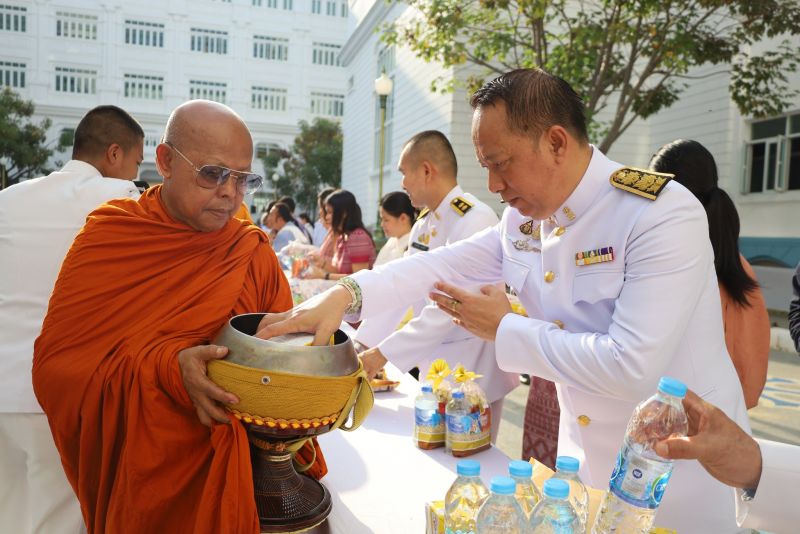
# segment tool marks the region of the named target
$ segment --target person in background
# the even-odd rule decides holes
[[[320,248],[320,257],[325,257],[332,258],[333,252],[333,244],[332,239],[326,250],[323,246],[327,237],[330,235],[330,225],[326,222],[325,205],[325,198],[336,190],[332,188],[326,188],[319,193],[317,198],[318,206],[318,217],[314,227],[312,243],[314,246]],[[330,254],[325,254],[329,250]]]
[[[90,212],[105,202],[115,198],[138,198],[140,194],[134,182],[143,158],[143,128],[126,111],[114,106],[99,106],[86,113],[75,129],[72,157],[61,169],[45,177],[24,181],[0,192],[0,344],[0,503],[1,531],[12,533],[75,533],[83,531],[84,524],[77,498],[67,479],[45,415],[35,396],[31,382],[31,368],[35,339],[39,334],[62,261]]]
[[[800,509],[796,502],[796,489],[800,481],[800,446],[753,438],[725,414],[722,410],[698,397],[694,392],[688,391],[683,401],[689,423],[688,437],[671,438],[656,444],[655,451],[663,457],[674,460],[685,459],[696,459],[710,475],[722,483],[735,488],[736,520],[740,527],[763,530],[778,533],[796,532],[800,521]]]
[[[288,205],[278,201],[271,209],[268,216],[268,224],[275,232],[275,236],[272,242],[273,249],[278,252],[290,243],[297,242],[303,244],[309,244],[307,236],[298,225],[292,214]]]
[[[416,218],[416,212],[407,193],[400,191],[387,193],[381,200],[379,211],[381,219],[380,223],[385,235],[389,238],[378,254],[375,265],[383,264],[403,256],[409,248],[409,237],[413,223]]]
[[[296,207],[296,203],[294,199],[292,197],[288,196],[284,196],[276,201],[282,203],[288,206],[292,215],[293,218]]]
[[[674,175],[674,179],[688,189],[702,204],[707,215],[709,235],[714,252],[714,265],[719,285],[726,345],[742,385],[747,408],[754,408],[757,404],[766,380],[770,346],[770,323],[765,301],[751,266],[739,252],[738,245],[740,225],[738,213],[732,201],[725,191],[718,187],[717,168],[712,154],[699,142],[691,140],[676,140],[660,148],[651,160],[650,167],[655,171]]]
[[[361,209],[352,193],[345,190],[336,190],[325,198],[325,215],[331,230],[331,238],[334,245],[334,254],[330,260],[320,256],[319,264],[310,266],[304,278],[322,278],[332,280],[337,280],[347,275],[365,269],[371,269],[376,259],[375,246],[371,236],[363,224]]]
[[[800,263],[798,263],[792,279],[793,293],[792,299],[790,305],[788,317],[790,334],[794,342],[797,353],[800,353]]]
[[[309,238],[309,241],[313,240],[314,227],[311,222],[310,215],[304,211],[303,213],[299,214],[296,220],[301,224],[305,232]]]

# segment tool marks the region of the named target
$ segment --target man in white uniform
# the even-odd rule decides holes
[[[741,527],[765,530],[779,534],[789,534],[797,531],[800,524],[800,509],[797,505],[797,488],[800,483],[800,447],[768,440],[754,439],[720,410],[689,391],[683,402],[689,421],[689,436],[684,438],[671,438],[657,445],[656,450],[662,457],[674,459],[697,459],[706,470],[719,481],[735,488],[737,521]]]
[[[395,331],[405,313],[405,309],[395,308],[377,317],[366,319],[358,330],[356,340],[370,349],[360,354],[368,375],[373,376],[389,360],[404,373],[417,365],[422,382],[432,361],[438,358],[446,359],[452,369],[460,362],[466,369],[482,375],[476,382],[483,388],[492,407],[493,439],[497,436],[503,399],[517,384],[516,375],[499,370],[494,354],[494,343],[479,338],[452,323],[449,316],[429,301],[421,299],[413,304],[415,318],[399,330]],[[464,192],[457,183],[457,159],[450,143],[443,133],[431,130],[418,133],[405,143],[397,166],[403,177],[402,186],[408,193],[413,205],[422,210],[410,233],[408,255],[429,251],[462,240],[497,223],[497,216],[491,208],[471,194]]]
[[[347,310],[349,320],[378,314],[388,303],[401,307],[435,288],[446,293],[434,298],[462,326],[483,338],[495,340],[498,364],[506,371],[536,375],[556,383],[561,410],[559,452],[581,459],[580,477],[592,487],[606,487],[631,414],[637,403],[654,393],[661,375],[673,376],[718,405],[745,429],[749,428],[741,388],[725,346],[718,289],[704,210],[690,192],[665,176],[627,168],[612,161],[588,143],[583,103],[566,82],[537,69],[521,69],[498,77],[473,94],[473,140],[480,163],[489,170],[489,189],[509,203],[499,224],[468,239],[429,253],[404,258],[374,270],[357,273],[314,301],[283,315],[266,319],[259,335],[265,337],[293,331],[314,331],[319,344],[336,328],[338,318]],[[655,520],[657,525],[676,529],[683,534],[736,532],[730,491],[695,463],[676,466]],[[492,285],[502,279],[515,290],[530,317],[514,315],[504,294]]]
[[[34,395],[31,382],[33,344],[39,334],[50,296],[63,259],[89,213],[107,200],[123,197],[138,198],[140,194],[134,182],[143,157],[143,129],[127,112],[114,106],[101,106],[88,111],[75,130],[72,158],[62,169],[44,177],[22,182],[0,192],[0,354],[0,515],[3,532],[24,533],[73,533],[85,531],[78,502],[66,478],[46,418]]]

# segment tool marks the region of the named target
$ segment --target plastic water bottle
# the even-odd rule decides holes
[[[509,473],[516,485],[515,496],[527,519],[530,515],[533,509],[541,499],[541,495],[533,483],[532,478],[532,465],[528,462],[520,460],[514,460],[509,463]]]
[[[567,481],[555,478],[545,481],[543,488],[544,498],[534,510],[530,519],[530,534],[577,534],[581,528],[579,518],[569,501],[570,485]]]
[[[414,442],[419,448],[430,449],[443,445],[445,440],[445,433],[444,422],[439,411],[439,402],[437,397],[432,391],[432,386],[428,384],[424,384],[419,395],[415,398],[415,413]]]
[[[618,532],[647,534],[652,528],[657,510],[672,472],[673,462],[658,456],[653,447],[658,441],[671,437],[686,436],[688,428],[687,418],[681,400],[686,394],[686,386],[678,380],[668,377],[662,377],[656,394],[637,406],[631,419],[609,483],[609,489],[599,511],[592,530],[593,534]]]
[[[463,391],[454,391],[449,402],[446,404],[446,440],[445,444],[446,452],[452,453],[454,438],[459,435],[463,435],[469,432],[472,419],[469,416],[469,409],[465,400]]]
[[[457,478],[448,490],[445,500],[445,534],[476,534],[476,520],[477,512],[488,496],[489,492],[480,477],[480,465],[478,461],[472,460],[462,460],[457,463]]]
[[[556,460],[556,472],[552,478],[563,480],[569,484],[569,501],[578,517],[581,526],[574,531],[584,533],[587,527],[588,509],[588,493],[585,486],[578,476],[578,472],[580,464],[578,459],[568,456],[558,456]]]
[[[491,479],[491,494],[481,507],[477,516],[477,534],[528,534],[525,516],[515,497],[516,484],[511,477],[497,476]]]

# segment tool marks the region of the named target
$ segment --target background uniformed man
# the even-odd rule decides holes
[[[329,337],[347,311],[349,319],[374,316],[390,304],[401,308],[433,289],[440,291],[433,299],[468,331],[496,342],[496,356],[501,369],[517,373],[526,372],[556,382],[561,409],[559,452],[581,459],[580,477],[592,487],[606,488],[630,416],[637,403],[654,393],[661,375],[677,377],[749,431],[742,390],[725,346],[720,301],[705,213],[692,194],[667,176],[627,168],[610,160],[588,142],[583,103],[565,81],[535,68],[509,72],[487,83],[473,95],[472,135],[478,161],[488,170],[489,189],[509,203],[498,226],[436,251],[401,259],[375,270],[360,272],[302,307],[264,321],[261,337],[297,331],[313,331],[319,345]],[[676,465],[655,522],[683,533],[737,532],[730,491],[696,463]],[[501,279],[516,290],[530,317],[515,316],[503,292],[493,285]]]
[[[373,318],[365,319],[355,339],[370,349],[359,354],[370,378],[385,365],[387,359],[405,373],[415,366],[419,368],[422,382],[432,361],[438,358],[446,359],[452,369],[460,363],[467,369],[483,376],[476,381],[483,388],[492,407],[493,440],[497,435],[504,396],[517,385],[516,375],[500,371],[494,353],[494,343],[480,338],[452,323],[449,316],[425,298],[412,304],[415,318],[399,330],[395,331],[407,309],[395,308]],[[400,156],[398,168],[402,175],[402,187],[407,191],[413,205],[422,211],[410,234],[408,255],[428,251],[459,241],[496,224],[499,220],[493,210],[470,193],[465,193],[457,183],[457,159],[450,143],[444,134],[438,131],[431,130],[418,133],[406,142]]]

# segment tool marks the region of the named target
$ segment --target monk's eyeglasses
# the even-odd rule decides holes
[[[165,141],[166,144],[186,161],[196,171],[196,182],[198,186],[207,189],[215,189],[225,184],[229,177],[233,177],[238,192],[245,194],[251,194],[258,190],[263,182],[263,178],[259,175],[254,173],[238,171],[217,165],[204,165],[199,168],[169,141]]]

